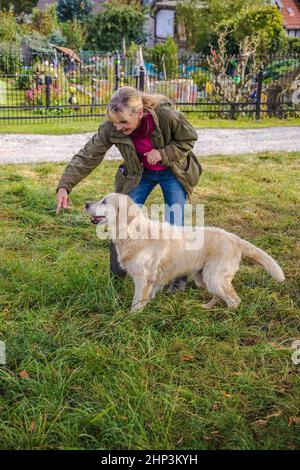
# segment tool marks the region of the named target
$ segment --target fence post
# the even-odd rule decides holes
[[[261,114],[261,99],[262,95],[263,77],[263,71],[261,68],[258,74],[257,96],[256,99],[256,107],[255,114],[256,120],[260,120]]]
[[[50,95],[51,89],[50,87],[52,83],[52,77],[47,75],[46,77],[45,75],[45,80],[46,90],[45,88],[46,94],[46,107],[49,108],[50,108],[51,102]]]
[[[120,55],[118,49],[115,54],[115,83],[114,90],[116,91],[119,87],[119,83],[121,79],[120,76]]]
[[[145,70],[143,66],[140,66],[139,75],[139,91],[144,91],[145,74]]]

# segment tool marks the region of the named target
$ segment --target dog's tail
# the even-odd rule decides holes
[[[276,280],[279,282],[283,282],[285,280],[285,276],[282,270],[276,261],[269,255],[264,251],[256,247],[252,244],[245,240],[241,239],[242,254],[250,258],[259,264],[263,266],[266,271]]]

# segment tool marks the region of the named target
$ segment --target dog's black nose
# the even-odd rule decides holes
[[[91,203],[90,202],[86,202],[85,204],[85,208],[88,209]]]

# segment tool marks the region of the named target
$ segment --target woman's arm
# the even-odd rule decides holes
[[[107,121],[99,126],[98,131],[77,154],[75,154],[67,166],[57,186],[57,191],[61,188],[65,188],[69,194],[74,186],[87,176],[89,175],[91,171],[97,167],[102,161],[106,153],[113,144],[109,141],[109,129],[110,123]]]
[[[186,158],[193,147],[198,138],[198,134],[192,125],[190,124],[182,113],[176,110],[169,108],[167,113],[164,113],[164,125],[169,125],[171,130],[171,142],[163,148],[160,151],[162,158],[162,163],[168,166],[174,162]]]

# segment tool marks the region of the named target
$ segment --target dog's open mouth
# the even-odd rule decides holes
[[[90,219],[93,224],[97,224],[104,220],[107,217],[103,216],[92,216]]]

